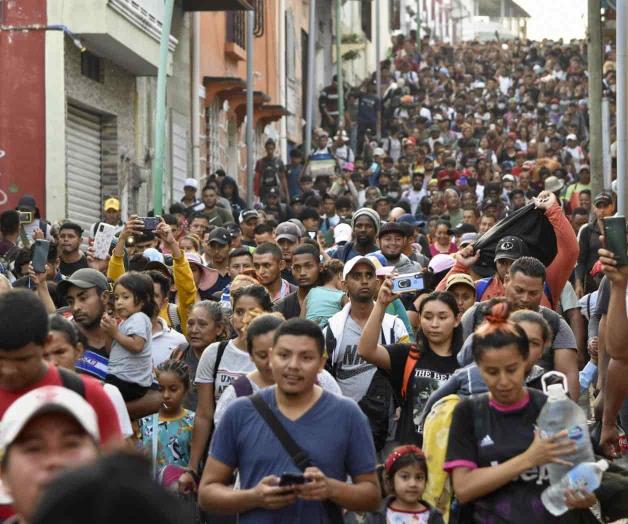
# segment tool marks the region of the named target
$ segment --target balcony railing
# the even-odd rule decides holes
[[[159,42],[161,36],[161,32],[163,13],[163,0],[108,0],[108,6],[117,12],[138,28],[142,30],[154,39]],[[169,48],[173,53],[178,42],[177,39],[170,35]]]

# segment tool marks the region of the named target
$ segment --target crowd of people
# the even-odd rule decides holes
[[[320,93],[321,126],[314,131],[312,151],[292,148],[284,165],[272,139],[255,165],[255,205],[247,207],[234,177],[219,169],[204,180],[186,179],[183,198],[160,216],[122,218],[120,201],[113,195],[103,202],[102,219],[86,230],[69,219],[48,223],[29,194],[0,215],[0,450],[0,509],[7,522],[208,522],[275,523],[606,522],[628,517],[628,473],[621,466],[628,426],[628,327],[626,307],[628,268],[604,246],[604,220],[617,214],[614,187],[592,195],[589,169],[586,54],[583,42],[521,41],[422,45],[420,55],[413,35],[395,37],[388,58],[381,63],[382,97],[378,98],[374,74],[357,87],[346,86],[345,114],[340,115],[336,80]],[[563,373],[570,398],[578,402],[590,420],[595,451],[612,462],[598,489],[565,491],[568,512],[559,519],[545,510],[539,495],[549,484],[547,464],[561,463],[575,450],[572,434],[542,435],[535,423],[547,399],[541,379],[550,370]],[[612,98],[615,86],[614,49],[605,53],[604,88]],[[114,233],[103,254],[99,246],[105,229]]]

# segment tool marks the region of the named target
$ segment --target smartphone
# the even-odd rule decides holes
[[[160,222],[161,222],[161,217],[159,216],[155,216],[157,217],[146,217],[140,218],[144,223],[144,229],[145,231],[154,232],[157,228]]]
[[[104,223],[99,223],[94,239],[93,246],[94,257],[101,260],[106,260],[109,250],[115,234],[116,227],[112,225]]]
[[[405,274],[392,278],[392,291],[395,293],[404,293],[422,290],[425,288],[424,278],[422,274]]]
[[[605,247],[615,255],[618,265],[628,265],[628,258],[626,236],[626,221],[624,216],[619,215],[617,216],[604,218],[604,227]]]
[[[46,271],[46,267],[50,245],[49,241],[41,239],[37,239],[34,244],[32,258],[31,262],[34,270],[37,273],[43,273]]]
[[[32,212],[19,211],[19,223],[22,224],[27,224],[31,223],[33,219],[33,215]]]
[[[283,473],[280,478],[279,486],[284,487],[284,486],[301,485],[305,484],[307,481],[303,474]]]

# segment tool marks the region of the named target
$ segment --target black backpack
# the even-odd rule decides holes
[[[396,405],[395,394],[387,374],[378,367],[365,394],[358,404],[361,409],[368,419],[376,450],[381,450],[385,444],[389,429],[390,415]],[[325,336],[325,344],[327,355],[327,361],[326,368],[332,376],[337,377],[336,366],[331,365],[331,356],[336,347],[337,341],[328,325]],[[394,330],[391,326],[389,342],[394,341]],[[386,344],[383,329],[381,335],[382,343]]]

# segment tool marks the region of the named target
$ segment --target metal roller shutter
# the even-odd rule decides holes
[[[187,129],[184,124],[184,119],[182,115],[173,111],[171,117],[171,188],[172,202],[179,202],[184,195],[183,188],[185,180],[189,177],[188,170],[188,149],[189,137]]]
[[[80,225],[86,230],[94,223],[101,219],[102,189],[102,125],[100,116],[69,105],[67,118],[66,177],[67,204],[66,213],[67,219]]]

